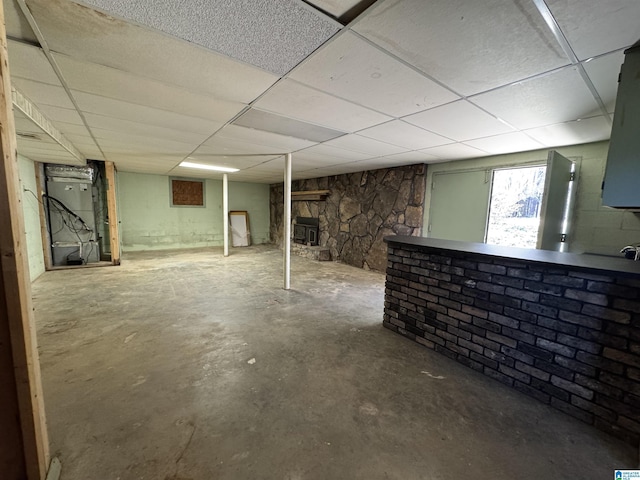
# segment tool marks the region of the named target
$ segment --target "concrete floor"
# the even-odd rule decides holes
[[[231,250],[231,256],[224,260],[219,249],[127,254],[122,266],[49,272],[33,283],[46,405],[53,453],[63,461],[62,480],[357,479],[447,479],[610,479],[614,469],[636,468],[638,450],[382,328],[384,276],[335,263],[292,257],[292,291],[281,290],[282,252],[265,246]]]

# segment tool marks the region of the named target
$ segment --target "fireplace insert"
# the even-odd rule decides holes
[[[313,246],[318,246],[318,239],[319,221],[317,218],[305,217],[296,217],[296,223],[294,226],[294,242]]]

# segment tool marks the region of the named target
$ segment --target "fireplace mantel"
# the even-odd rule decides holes
[[[297,191],[291,193],[292,201],[325,201],[327,197],[330,193],[330,190],[311,190],[307,191]]]

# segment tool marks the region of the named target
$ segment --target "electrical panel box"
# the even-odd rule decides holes
[[[625,52],[625,59],[621,70],[606,169],[604,180],[602,201],[603,205],[617,208],[638,209],[640,205],[640,137],[638,133],[640,129],[640,86],[640,45],[636,45]]]
[[[98,262],[100,258],[99,245],[97,239],[91,180],[84,179],[52,177],[47,180],[47,202],[52,248],[52,259],[54,265],[68,265]]]

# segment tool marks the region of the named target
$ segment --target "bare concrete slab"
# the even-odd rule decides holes
[[[121,267],[47,272],[33,284],[46,404],[53,452],[63,461],[62,480],[353,479],[517,479],[566,478],[595,479],[612,478],[613,469],[637,468],[637,450],[572,418],[382,328],[384,276],[340,264],[292,257],[292,291],[282,291],[282,259],[280,250],[261,246],[233,250],[225,260],[220,249],[125,254]]]

